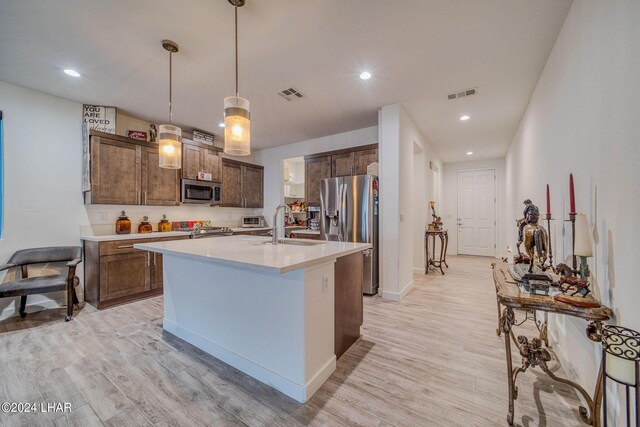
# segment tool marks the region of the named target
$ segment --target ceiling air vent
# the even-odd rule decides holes
[[[449,100],[451,100],[459,98],[473,95],[477,94],[477,88],[472,88],[464,90],[448,94],[447,96]]]
[[[278,95],[282,97],[288,101],[296,100],[299,99],[304,98],[304,95],[296,89],[292,87],[291,87],[284,90],[280,91],[277,92]]]

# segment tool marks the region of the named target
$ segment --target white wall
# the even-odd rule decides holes
[[[488,160],[483,160],[447,163],[444,166],[442,199],[441,212],[436,211],[441,216],[445,228],[449,230],[449,239],[448,254],[457,254],[457,238],[458,234],[457,227],[457,172],[468,170],[496,169],[496,221],[498,225],[496,228],[496,257],[506,256],[506,245],[515,246],[515,242],[507,242],[506,237],[504,223],[511,224],[515,229],[515,220],[505,217],[505,208],[506,204],[505,189],[505,159],[490,159]],[[538,200],[532,199],[542,209],[543,199]]]
[[[507,197],[506,218],[515,218],[520,214],[522,198],[526,196],[534,200],[544,200],[546,182],[550,184],[552,212],[556,219],[557,261],[570,254],[569,234],[562,236],[562,219],[568,219],[568,199],[569,173],[574,173],[577,211],[587,214],[594,241],[594,257],[589,259],[595,294],[615,311],[614,322],[640,331],[640,288],[638,284],[637,250],[640,233],[638,226],[640,175],[638,164],[640,157],[640,42],[640,26],[636,23],[640,13],[640,2],[633,0],[606,2],[595,0],[582,0],[574,2],[539,80],[506,159]],[[559,343],[557,350],[565,367],[591,390],[595,382],[600,347],[587,340],[584,333],[586,322],[561,316],[552,327],[552,335]],[[515,230],[507,220],[505,231],[510,240],[515,240]],[[613,406],[615,396],[608,402]]]
[[[145,214],[155,226],[162,214],[166,214],[169,220],[208,219],[219,225],[237,226],[242,215],[261,213],[260,209],[216,208],[193,206],[164,207],[100,205],[84,206],[81,187],[82,145],[81,125],[82,121],[82,104],[6,83],[0,81],[0,109],[3,113],[4,141],[4,217],[2,235],[0,242],[0,263],[6,262],[13,252],[19,249],[42,246],[81,245],[80,233],[112,234],[115,221],[121,209],[126,209],[135,228]],[[59,292],[46,295],[36,295],[28,297],[28,312],[41,307],[50,308],[65,304],[64,293]],[[19,299],[2,298],[0,302],[0,319],[13,314]],[[83,280],[82,263],[77,274]],[[80,300],[83,296],[82,285],[78,288]],[[9,275],[2,280],[8,280],[14,275]]]
[[[273,213],[276,207],[284,201],[283,186],[283,160],[294,157],[353,147],[370,144],[374,144],[378,142],[377,126],[366,128],[299,142],[254,152],[255,161],[264,166],[264,193],[265,197],[264,210],[267,221],[270,225],[273,220]]]
[[[441,167],[441,163],[431,146],[418,129],[409,114],[398,103],[381,108],[379,115],[380,139],[379,151],[380,165],[380,209],[381,281],[383,298],[393,300],[401,300],[413,286],[413,270],[423,270],[423,259],[424,231],[426,220],[427,201],[434,196],[432,174],[426,172],[430,161]]]
[[[82,147],[81,142],[82,106],[77,103],[19,87],[0,82],[0,108],[3,112],[4,147],[4,217],[2,235],[0,242],[0,263],[5,263],[14,251],[25,248],[54,245],[79,245],[79,224],[88,222],[81,191],[81,165]],[[53,293],[45,296],[36,295],[28,297],[28,303],[51,307],[57,305],[56,300],[63,300],[63,293]],[[19,299],[2,298],[0,302],[0,316],[12,313]]]

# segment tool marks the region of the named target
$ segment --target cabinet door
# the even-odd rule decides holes
[[[162,254],[154,252],[150,254],[151,258],[151,289],[162,289],[163,285],[163,258]]]
[[[355,162],[355,175],[363,175],[367,174],[367,166],[370,164],[378,161],[377,149],[373,149],[363,150],[354,152]]]
[[[222,161],[222,175],[221,198],[221,206],[232,207],[242,207],[242,191],[241,182],[242,176],[241,165],[224,161],[224,158]]]
[[[330,155],[325,157],[319,157],[305,160],[305,196],[308,206],[320,206],[320,183],[322,179],[331,178],[331,159]]]
[[[354,165],[354,153],[350,152],[331,156],[332,162],[332,169],[331,174],[332,177],[349,176],[354,175],[355,170]]]
[[[198,172],[203,170],[203,149],[199,147],[186,144],[183,144],[182,147],[183,153],[182,176],[183,179],[187,179],[196,180],[197,178]]]
[[[242,178],[243,198],[243,206],[249,208],[263,208],[263,173],[265,171],[261,168],[246,166],[242,167],[243,174]]]
[[[135,251],[137,252],[103,256],[100,259],[100,301],[103,301],[132,295],[150,290],[150,261],[151,253],[144,251]]]
[[[222,176],[222,162],[220,154],[216,151],[207,149],[203,149],[203,160],[204,166],[203,170],[206,172],[211,173],[213,182],[221,182]]]
[[[94,136],[91,140],[91,203],[96,204],[136,205],[140,203],[140,158],[141,152],[139,146],[127,143]]]
[[[158,149],[146,147],[141,147],[141,204],[145,205],[162,206],[176,206],[180,204],[180,170],[174,169],[159,168],[159,156]]]

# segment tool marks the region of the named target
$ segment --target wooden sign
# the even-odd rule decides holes
[[[112,107],[92,105],[85,105],[83,107],[83,121],[88,124],[89,129],[91,129],[114,134],[116,133],[116,108]]]
[[[127,136],[132,139],[143,141],[147,141],[147,133],[142,131],[129,130]]]
[[[193,134],[193,138],[192,136],[193,141],[213,146],[214,144],[214,135],[197,130],[194,129]]]

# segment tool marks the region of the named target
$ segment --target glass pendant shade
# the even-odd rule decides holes
[[[171,125],[160,125],[158,130],[159,152],[159,165],[161,168],[174,169],[180,169],[182,157],[181,130],[179,127]]]
[[[224,99],[224,118],[225,128],[224,151],[227,155],[242,156],[250,155],[250,105],[249,101],[241,97],[233,96]]]

